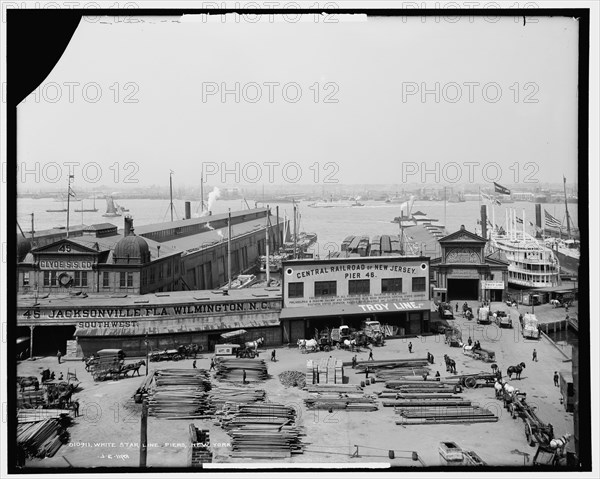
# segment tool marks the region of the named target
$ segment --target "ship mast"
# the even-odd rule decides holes
[[[171,218],[171,222],[173,222],[173,207],[174,209],[173,201],[172,184],[172,180],[173,170],[170,170],[170,208]]]
[[[293,259],[297,259],[297,227],[296,223],[297,209],[296,204],[294,199],[293,202],[293,210],[294,214],[293,219],[293,224],[294,234],[293,233],[294,250]]]
[[[200,186],[201,194],[201,217],[204,211],[204,202],[203,183],[203,175],[201,172],[201,182]]]
[[[566,183],[566,178],[563,174],[564,197],[567,225],[567,230],[569,238],[571,238],[570,223],[570,219],[567,204]]]
[[[71,190],[70,186],[71,182],[71,179],[74,178],[74,175],[69,175],[68,180],[68,184],[67,205],[67,215],[66,232],[66,236],[68,239],[69,235],[69,224],[70,216],[69,218],[70,210],[70,204]]]

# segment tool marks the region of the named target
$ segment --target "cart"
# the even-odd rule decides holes
[[[184,355],[183,355],[176,349],[167,349],[169,350],[156,351],[152,351],[149,355],[149,361],[153,362],[168,361],[170,360],[177,361],[184,359]]]

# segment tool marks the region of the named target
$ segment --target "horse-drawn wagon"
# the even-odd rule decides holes
[[[240,358],[255,358],[259,354],[258,349],[264,342],[264,338],[260,338],[254,341],[244,341],[247,333],[244,329],[227,332],[220,335],[220,339],[225,343],[215,345],[215,356],[234,356]],[[234,343],[229,342],[239,340]]]
[[[541,445],[547,445],[554,439],[553,426],[550,424],[546,424],[535,414],[534,407],[529,405],[526,400],[526,393],[521,392],[517,389],[511,388],[504,384],[502,399],[504,403],[504,407],[508,410],[513,418],[521,417],[525,424],[525,433],[527,441],[530,446]]]
[[[445,333],[445,342],[451,347],[461,347],[462,343],[462,333],[459,328],[453,327],[449,327],[451,328],[446,328]]]
[[[463,353],[476,359],[481,360],[485,362],[491,363],[495,362],[495,352],[493,351],[473,346],[463,346]]]

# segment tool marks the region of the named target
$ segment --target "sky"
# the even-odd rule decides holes
[[[134,17],[132,23],[106,18],[82,21],[65,53],[44,83],[18,107],[18,160],[21,184],[28,189],[64,186],[70,167],[76,186],[93,188],[95,184],[144,185],[165,184],[171,170],[178,185],[198,185],[202,171],[208,184],[248,185],[369,184],[411,184],[430,186],[497,182],[527,189],[539,183],[561,183],[563,174],[573,183],[577,175],[577,20],[565,18],[531,18],[524,26],[521,18],[502,18],[495,22],[465,17],[455,23],[436,19],[365,17],[330,24],[312,16],[301,22],[228,20],[212,22]]]

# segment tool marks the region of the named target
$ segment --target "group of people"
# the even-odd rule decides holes
[[[468,346],[473,346],[473,350],[481,349],[480,341],[478,340],[476,340],[473,344],[473,342],[470,336],[469,337],[467,342]]]

